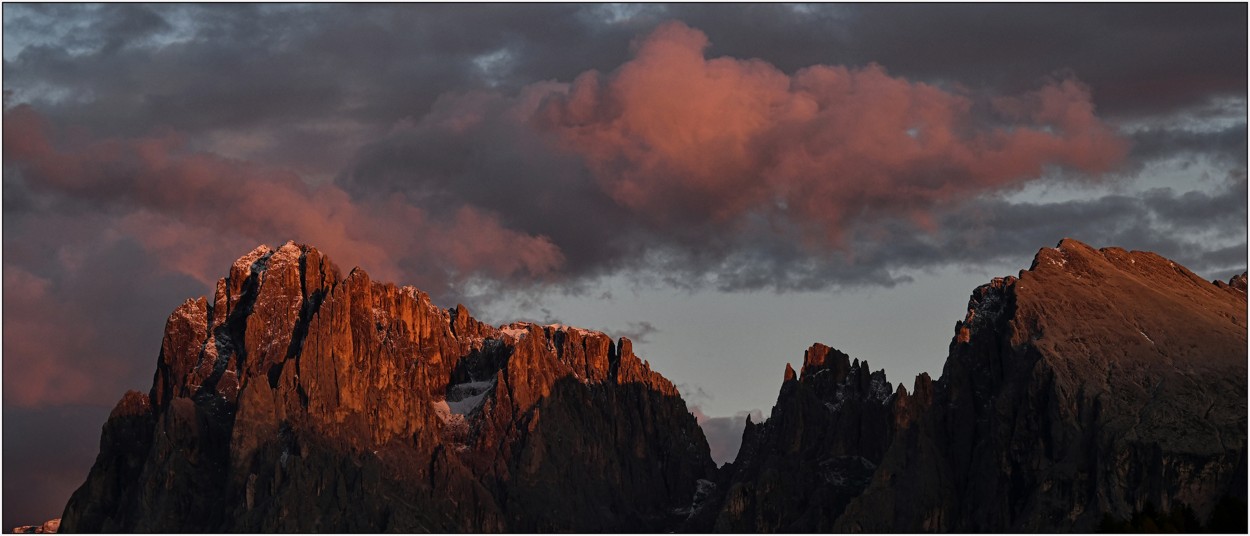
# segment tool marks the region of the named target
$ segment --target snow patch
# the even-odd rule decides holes
[[[280,265],[290,263],[297,263],[302,254],[301,248],[292,241],[288,241],[272,254],[269,261],[271,266],[276,265]]]
[[[451,414],[462,416],[466,416],[481,407],[486,397],[495,386],[495,380],[470,382],[448,386],[448,398],[442,402]]]
[[[860,456],[839,456],[824,460],[819,463],[819,473],[825,482],[834,486],[862,485],[876,467],[872,462]]]
[[[471,439],[470,415],[481,408],[486,397],[495,386],[495,381],[487,381],[467,382],[448,386],[447,397],[430,403],[436,416],[443,425],[443,437],[456,451],[462,452],[469,448],[468,443]]]
[[[274,252],[267,245],[261,244],[245,255],[236,260],[232,266],[235,269],[244,272],[244,274],[250,274],[254,265],[259,261],[265,259]],[[259,267],[263,270],[263,266]]]
[[[845,404],[846,394],[844,386],[839,386],[835,392],[833,403],[827,402],[824,403],[825,407],[832,413],[835,413]]]
[[[575,333],[583,335],[589,333],[589,330],[557,323],[545,325],[545,327],[551,328],[556,331],[563,331],[571,333]]]
[[[886,381],[879,375],[872,375],[870,381],[870,391],[872,395],[883,403],[888,402],[890,395],[892,394]]]
[[[706,507],[708,500],[717,488],[716,484],[709,480],[699,478],[696,482],[696,489],[690,505],[684,508],[678,508],[673,510],[674,514],[685,515],[687,519]]]
[[[500,331],[506,336],[519,340],[528,334],[529,330],[524,327],[515,327],[515,325],[507,325],[501,326]]]
[[[380,321],[389,319],[389,314],[384,310],[375,306],[371,308],[372,318],[375,323]]]

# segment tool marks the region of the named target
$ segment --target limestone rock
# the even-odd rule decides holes
[[[358,268],[344,275],[315,248],[289,243],[276,249],[260,246],[234,263],[212,299],[188,300],[169,317],[151,392],[126,394],[103,429],[100,454],[84,485],[72,497],[63,515],[65,531],[154,532],[333,532],[660,531],[675,529],[699,481],[714,470],[703,434],[673,385],[633,354],[629,341],[573,327],[514,324],[498,329],[475,320],[463,305],[444,310],[415,288],[376,282]]]
[[[376,282],[358,268],[346,273],[307,245],[260,246],[234,263],[211,299],[188,300],[169,316],[151,391],[126,393],[103,428],[100,456],[63,514],[63,531],[156,532],[616,532],[647,531],[1088,532],[1167,511],[1204,528],[1244,530],[1246,487],[1246,274],[1213,284],[1155,253],[1094,248],[1067,239],[1038,253],[1029,269],[976,288],[955,328],[940,379],[921,373],[909,387],[888,383],[885,373],[824,344],[810,346],[798,371],[787,364],[775,406],[762,424],[748,418],[736,460],[714,469],[705,438],[672,383],[634,355],[630,340],[568,326],[513,323],[496,328],[475,320],[463,305],[444,310],[415,288]]]
[[[1116,248],[1095,249],[1067,238],[1053,248],[1044,248],[1018,277],[997,278],[973,291],[963,320],[957,323],[941,379],[918,376],[910,394],[901,386],[891,394],[883,375],[819,343],[808,350],[796,382],[789,371],[771,415],[763,424],[747,424],[739,457],[716,475],[713,513],[692,517],[686,530],[905,532],[1091,532],[1110,520],[1125,521],[1144,512],[1191,512],[1205,526],[1225,526],[1219,519],[1238,519],[1245,530],[1247,337],[1245,275],[1213,284],[1159,255]]]

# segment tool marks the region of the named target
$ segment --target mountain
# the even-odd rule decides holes
[[[883,373],[820,344],[809,349],[797,376],[788,366],[777,402],[767,422],[747,425],[739,455],[707,486],[715,490],[686,529],[744,532],[846,531],[851,532],[1087,532],[1114,527],[1151,512],[1182,512],[1208,527],[1232,508],[1241,510],[1239,530],[1245,531],[1247,384],[1246,275],[1213,284],[1157,254],[1110,248],[1097,250],[1071,239],[1040,251],[1029,268],[1015,277],[997,278],[973,291],[964,320],[957,323],[941,379],[918,376],[910,393],[902,386],[892,390]]]
[[[568,326],[515,323],[493,328],[474,319],[463,306],[441,310],[417,289],[373,282],[358,268],[345,276],[316,249],[289,243],[275,250],[262,246],[237,261],[212,298],[186,301],[168,319],[151,390],[125,394],[104,426],[97,463],[63,512],[62,531],[645,532],[979,532],[1203,529],[1246,530],[1247,317],[1246,275],[1211,283],[1159,255],[1065,241],[1039,252],[1029,269],[976,288],[954,332],[940,379],[921,373],[908,391],[862,361],[820,343],[810,346],[798,371],[786,366],[776,404],[763,423],[747,422],[736,460],[715,469],[703,434],[673,385],[633,354],[629,340]]]
[[[63,532],[309,532],[664,531],[678,526],[700,480],[714,471],[705,438],[674,386],[633,354],[630,341],[572,327],[518,323],[496,328],[475,320],[463,306],[440,310],[419,290],[374,282],[359,268],[345,275],[315,248],[289,243],[275,250],[262,246],[238,260],[218,283],[213,300],[188,300],[169,316],[152,387],[148,393],[128,392],[104,425],[98,457],[84,485],[72,495],[61,522]]]
[[[22,534],[54,534],[58,532],[60,523],[60,518],[57,519],[49,520],[40,525],[28,525],[16,527],[12,530],[13,533]]]

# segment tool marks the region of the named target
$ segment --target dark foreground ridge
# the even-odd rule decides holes
[[[1246,275],[1215,284],[1156,254],[1111,248],[1097,250],[1070,239],[1053,248],[1042,249],[1020,277],[997,278],[973,291],[964,321],[958,322],[940,381],[921,373],[910,392],[901,384],[894,390],[882,372],[818,343],[808,351],[798,375],[788,367],[778,401],[766,423],[747,426],[737,459],[721,471],[713,485],[719,491],[688,529],[745,532],[1086,532],[1127,528],[1145,512],[1170,512],[1191,520],[1175,529],[1245,531],[1247,384]]]
[[[61,531],[577,532],[684,531],[1094,531],[1176,521],[1184,528],[1244,529],[1246,488],[1246,277],[1212,284],[1158,255],[1107,248],[1100,251],[1067,239],[1038,253],[1031,269],[977,288],[953,338],[941,379],[918,376],[910,393],[860,361],[819,343],[810,348],[798,373],[787,366],[777,404],[765,423],[748,423],[736,461],[715,470],[705,438],[672,384],[634,355],[629,341],[578,328],[517,323],[496,328],[475,321],[463,307],[439,309],[418,289],[375,283],[359,268],[345,276],[314,248],[289,243],[276,250],[261,246],[236,262],[212,299],[189,300],[170,315],[151,391],[126,393],[105,424],[97,463],[65,509]]]

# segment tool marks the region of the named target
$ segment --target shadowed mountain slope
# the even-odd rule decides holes
[[[964,321],[958,322],[940,381],[921,374],[910,393],[901,384],[895,391],[880,372],[820,344],[809,349],[799,375],[788,369],[775,407],[765,424],[748,424],[739,456],[719,474],[703,509],[686,525],[688,530],[910,532],[1092,531],[1107,519],[1125,520],[1147,509],[1191,508],[1201,520],[1209,519],[1220,502],[1245,503],[1247,344],[1245,275],[1215,284],[1156,254],[1111,248],[1097,250],[1070,239],[1038,253],[1031,267],[1015,277],[999,278],[973,291]]]

